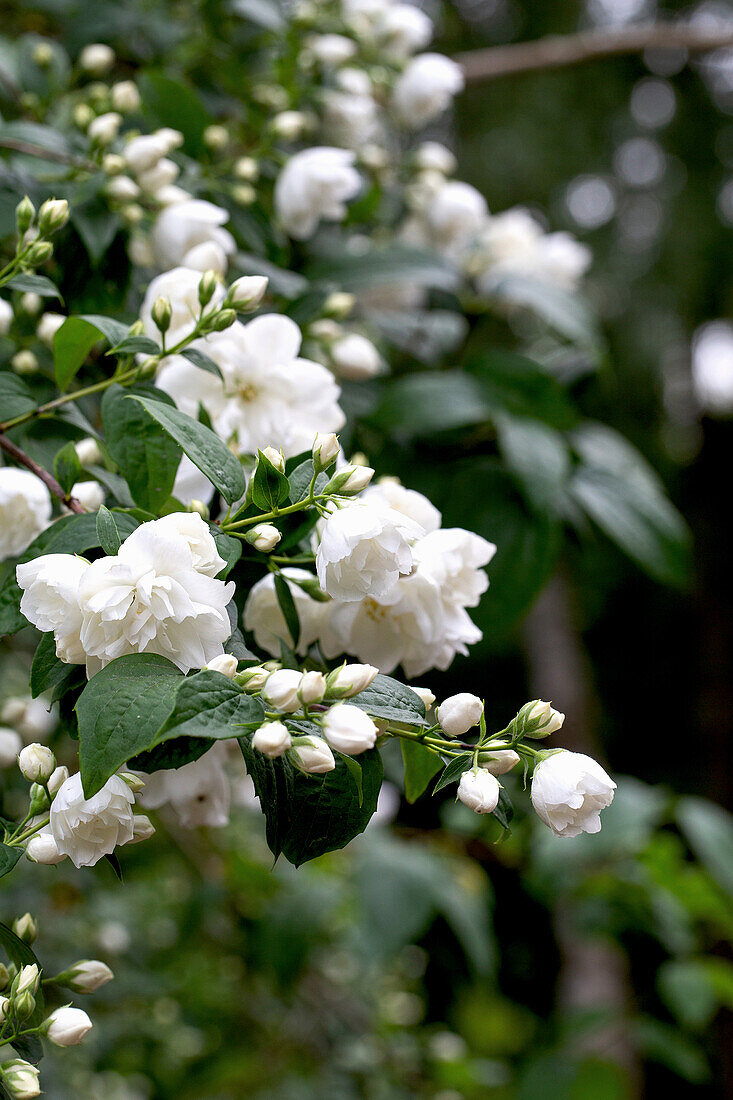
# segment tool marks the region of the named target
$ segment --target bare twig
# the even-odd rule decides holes
[[[64,492],[61,486],[55,478],[33,460],[5,435],[0,434],[0,448],[13,458],[17,462],[25,467],[43,482],[50,491],[54,495],[71,511],[80,514],[85,514],[86,510],[76,498]]]
[[[72,154],[54,150],[50,150],[42,146],[19,139],[8,137],[0,137],[0,147],[15,151],[23,154],[74,167],[84,168],[89,171],[96,171],[97,166],[81,157]]]
[[[474,50],[458,55],[455,59],[462,67],[467,82],[477,82],[514,74],[566,67],[601,58],[641,52],[647,49],[674,49],[697,53],[733,46],[733,24],[726,28],[713,28],[679,23],[669,24],[648,22],[617,29],[596,29],[568,35],[550,36],[534,41]]]

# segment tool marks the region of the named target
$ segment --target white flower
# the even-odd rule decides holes
[[[88,675],[124,653],[146,652],[164,655],[185,672],[202,667],[223,652],[223,644],[232,632],[226,607],[234,593],[234,586],[212,578],[223,566],[210,533],[197,530],[204,523],[195,513],[178,513],[141,525],[123,542],[117,556],[101,558],[86,568],[77,587],[82,619],[80,638],[87,660]],[[184,525],[195,532],[187,538],[180,529]]]
[[[229,654],[223,654],[207,664],[206,669],[218,672],[229,679],[233,679],[237,672],[238,664],[237,658]]]
[[[298,690],[298,696],[302,703],[307,706],[321,702],[326,692],[327,683],[326,678],[321,672],[315,671],[308,671],[303,673]]]
[[[363,710],[356,706],[344,703],[337,703],[323,716],[322,727],[324,736],[332,748],[349,755],[356,755],[374,747],[378,732],[376,724]]]
[[[475,812],[481,814],[493,813],[498,803],[501,788],[496,777],[485,769],[473,769],[463,773],[458,786],[458,799]]]
[[[50,830],[42,830],[30,839],[26,847],[26,855],[29,860],[44,865],[54,865],[66,858],[65,854],[60,852],[53,836]]]
[[[145,815],[135,814],[133,817],[133,839],[130,843],[137,843],[148,839],[154,835],[155,829],[149,818]]]
[[[42,632],[54,631],[57,657],[68,663],[83,663],[87,657],[81,642],[82,615],[78,599],[79,582],[89,566],[83,559],[67,554],[52,554],[39,557],[17,567],[16,572],[17,581],[23,592],[20,605],[21,613]]]
[[[464,88],[464,79],[460,67],[448,58],[437,53],[426,53],[412,59],[395,84],[393,95],[393,105],[402,123],[412,129],[417,129],[441,114],[450,104],[453,97]]]
[[[387,596],[401,575],[410,573],[413,562],[410,541],[422,535],[422,528],[396,511],[358,502],[333,512],[324,522],[316,555],[316,566],[321,587],[331,596],[347,602],[360,600],[366,596],[381,599]]]
[[[197,417],[200,402],[209,414],[216,433],[226,441],[233,440],[241,452],[254,453],[268,445],[281,448],[287,458],[309,449],[317,431],[338,431],[346,420],[338,404],[340,391],[331,374],[325,367],[298,356],[302,338],[298,326],[286,316],[270,314],[257,317],[245,325],[235,321],[226,331],[206,339],[205,351],[221,370],[224,381],[179,357],[166,360],[157,380],[158,386],[169,394],[183,411]]]
[[[397,58],[406,58],[429,44],[433,34],[433,24],[429,16],[418,8],[409,3],[391,3],[381,12],[376,22],[376,30],[379,38],[390,53]]]
[[[253,632],[258,647],[274,655],[280,654],[280,639],[291,644],[292,640],[280,608],[275,589],[273,575],[269,573],[252,587],[245,604],[243,623],[245,630]],[[289,586],[298,614],[301,628],[297,653],[304,656],[308,649],[325,631],[328,615],[327,604],[313,599],[294,582],[298,580],[313,583],[313,574],[305,570],[294,568],[283,568],[282,575],[291,582]]]
[[[357,333],[351,333],[337,340],[332,346],[330,350],[333,363],[339,375],[350,380],[359,381],[371,378],[381,373],[384,365],[382,358],[373,343],[365,337]]]
[[[88,800],[84,798],[81,777],[78,772],[66,780],[55,795],[50,812],[50,829],[60,854],[69,856],[76,867],[93,866],[104,856],[112,853],[117,846],[127,844],[133,837],[133,796],[127,784],[118,776],[112,776],[100,790]]]
[[[291,746],[292,739],[287,727],[280,721],[270,721],[265,723],[256,730],[252,737],[251,746],[271,759],[282,756]]]
[[[426,206],[424,214],[432,239],[436,246],[452,253],[466,246],[484,224],[489,213],[485,198],[471,185],[458,181],[450,181],[443,184]]]
[[[483,709],[483,703],[478,697],[469,693],[459,693],[444,700],[438,708],[436,716],[443,732],[450,738],[462,736],[479,723]]]
[[[207,201],[191,199],[168,206],[159,214],[152,232],[152,243],[156,261],[161,268],[168,269],[178,266],[188,266],[203,272],[212,268],[222,275],[226,270],[229,256],[235,251],[236,245],[233,236],[222,227],[229,217],[227,211]]]
[[[543,822],[559,837],[575,837],[583,832],[596,833],[601,829],[600,812],[611,804],[616,786],[601,766],[594,760],[586,755],[562,750],[550,754],[535,767],[531,787],[531,799],[535,810]]]
[[[29,471],[7,466],[0,468],[0,561],[21,554],[29,545],[51,522],[51,499],[47,487]]]
[[[48,790],[52,797],[60,788],[69,776],[69,772],[66,766],[60,765],[54,770],[47,784]]]
[[[322,107],[324,132],[327,139],[336,145],[353,150],[362,150],[369,142],[378,141],[380,134],[378,105],[371,94],[353,94],[346,91],[331,88],[326,90],[323,95]]]
[[[18,757],[18,766],[25,779],[32,783],[44,784],[49,780],[56,767],[56,762],[53,752],[45,746],[37,743],[33,743],[23,748]]]
[[[2,1081],[12,1100],[31,1100],[41,1094],[39,1079],[40,1072],[37,1067],[21,1059],[12,1059],[7,1061],[3,1061],[0,1067],[2,1074]]]
[[[271,673],[262,689],[262,697],[269,704],[279,710],[292,713],[300,709],[301,703],[298,693],[302,678],[302,673],[292,669],[282,669]]]
[[[13,321],[14,313],[11,305],[6,299],[0,299],[0,335],[6,335],[8,332]]]
[[[228,823],[231,794],[226,768],[227,758],[226,745],[218,740],[202,757],[179,768],[157,771],[145,777],[145,786],[136,798],[145,809],[156,809],[168,804],[175,814],[180,825],[185,828],[194,828],[199,826],[222,827]]]
[[[306,41],[305,45],[315,58],[324,65],[335,66],[341,65],[354,56],[357,51],[357,47],[353,40],[343,35],[335,34],[320,34],[310,36]]]
[[[314,234],[321,219],[340,221],[346,213],[345,203],[354,198],[361,188],[361,178],[354,165],[354,154],[350,151],[329,147],[314,147],[296,154],[290,158],[277,179],[275,189],[275,207],[279,219],[290,236],[298,240],[305,240]]]
[[[376,484],[372,484],[361,498],[362,503],[379,504],[399,512],[420,526],[428,534],[439,529],[441,524],[441,512],[422,494],[404,486],[395,478],[383,477]]]
[[[111,68],[115,61],[115,53],[108,45],[100,43],[92,43],[83,48],[79,57],[79,65],[84,71],[96,76],[101,76]]]
[[[468,607],[477,606],[483,593],[488,588],[489,580],[482,568],[490,562],[496,551],[496,546],[474,533],[458,528],[447,528],[430,532],[414,546],[414,556],[423,571],[431,576],[440,587],[444,601]]]
[[[159,296],[165,298],[171,303],[171,320],[167,335],[168,346],[178,342],[193,331],[201,310],[198,294],[199,286],[202,276],[200,271],[190,268],[178,266],[156,277],[149,285],[144,298],[140,313],[145,333],[152,338],[159,342],[159,333],[152,317],[152,307]],[[207,313],[220,306],[224,298],[224,289],[218,283],[206,311]]]
[[[478,286],[481,293],[491,294],[503,277],[515,275],[552,285],[558,285],[567,289],[574,289],[590,264],[592,257],[590,250],[566,233],[546,234],[537,219],[526,209],[518,207],[490,217],[481,233],[474,262],[478,272]]]
[[[324,774],[335,769],[335,760],[331,750],[324,740],[318,737],[306,736],[301,738],[297,738],[289,752],[290,759],[299,769],[309,774]]]
[[[8,727],[0,727],[0,767],[5,768],[15,764],[23,745],[20,735],[14,730]]]
[[[69,1006],[65,1006],[55,1010],[47,1019],[44,1030],[48,1038],[57,1045],[64,1047],[79,1044],[92,1028],[92,1023],[87,1013],[82,1010]]]
[[[88,135],[92,140],[97,142],[102,145],[107,145],[117,137],[122,120],[122,116],[116,112],[107,112],[93,119],[88,128]]]
[[[163,202],[169,189],[174,191],[179,190],[171,188],[180,173],[178,165],[167,157],[163,157],[152,166],[138,175],[138,182],[143,191],[156,197],[159,201]],[[175,201],[187,201],[188,197],[186,192],[180,191],[180,199]]]
[[[435,702],[436,698],[435,694],[431,690],[427,688],[410,685],[411,690],[421,699],[427,713]]]
[[[62,984],[74,992],[81,994],[90,994],[95,992],[114,978],[114,974],[108,966],[99,960],[80,960],[64,972]]]
[[[520,761],[520,757],[514,750],[508,749],[496,749],[486,752],[482,752],[479,756],[479,766],[495,776],[502,775],[512,770]]]
[[[457,168],[457,162],[453,153],[442,144],[432,141],[426,141],[419,146],[415,154],[415,160],[416,166],[424,171],[431,171],[438,172],[444,175],[450,175]]]
[[[71,494],[88,512],[97,512],[104,502],[106,495],[105,489],[98,481],[91,480],[77,482],[72,486]]]
[[[50,311],[43,314],[39,320],[36,329],[36,334],[39,340],[49,347],[52,347],[54,335],[66,320],[66,316]]]
[[[40,972],[37,964],[26,964],[22,968],[14,985],[14,991],[17,996],[25,992],[36,993],[40,982]]]
[[[312,449],[312,454],[314,463],[319,471],[326,469],[330,466],[340,453],[340,445],[337,436],[333,433],[325,433],[317,432]]]
[[[327,695],[332,698],[347,698],[358,694],[367,688],[372,683],[379,671],[375,666],[367,664],[346,664],[327,675]]]
[[[139,197],[140,193],[140,188],[136,182],[128,176],[121,175],[112,177],[106,185],[106,192],[109,197],[115,201],[121,203],[125,203],[133,201]]]

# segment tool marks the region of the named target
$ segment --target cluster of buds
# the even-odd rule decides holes
[[[119,207],[121,215],[129,225],[138,225],[145,215],[142,200],[150,201],[157,208],[189,197],[176,184],[181,169],[168,155],[183,144],[183,136],[179,131],[166,127],[152,133],[133,135],[120,152],[105,152],[101,164],[108,177],[106,192],[112,202]],[[112,119],[122,122],[122,112],[138,109],[134,104],[139,102],[139,93],[134,83],[126,81],[111,88],[112,103],[116,103],[117,110],[97,117],[88,126],[88,136],[99,143],[99,130],[103,123],[108,127],[108,143],[117,136]]]
[[[69,217],[69,208],[67,200],[51,198],[42,203],[38,212],[27,194],[18,204],[15,211],[18,242],[15,258],[19,265],[25,268],[33,269],[47,262],[53,254],[53,246],[49,239],[65,225]]]

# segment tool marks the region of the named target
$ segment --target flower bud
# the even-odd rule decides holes
[[[26,258],[29,266],[34,267],[40,266],[48,261],[53,254],[53,246],[48,241],[37,241],[29,247]]]
[[[55,865],[67,857],[59,852],[58,847],[52,833],[48,830],[40,832],[30,838],[26,847],[26,856],[30,861],[44,865]]]
[[[69,776],[69,772],[67,767],[62,765],[57,767],[52,774],[47,784],[47,788],[52,797],[56,793]]]
[[[264,276],[243,276],[236,280],[230,287],[226,297],[226,304],[233,306],[240,311],[253,310],[259,306],[266,292],[269,280]]]
[[[96,76],[104,75],[112,66],[115,61],[115,53],[107,44],[95,43],[84,47],[79,57],[80,67],[86,72]]]
[[[242,687],[248,692],[252,693],[261,690],[264,685],[271,674],[271,670],[264,667],[255,665],[238,673],[235,678],[235,682]]]
[[[222,654],[211,661],[204,667],[208,670],[215,671],[233,680],[237,673],[238,662],[236,657],[229,654]]]
[[[460,693],[446,699],[438,708],[436,717],[446,737],[453,738],[462,736],[479,723],[483,710],[483,702],[477,697],[468,693]]]
[[[21,772],[28,781],[43,784],[47,783],[56,767],[56,762],[53,752],[47,747],[38,743],[33,743],[23,748],[18,757],[18,764]]]
[[[140,188],[131,177],[124,175],[115,175],[108,182],[105,189],[110,198],[117,202],[124,203],[130,202],[138,198],[140,194]]]
[[[14,730],[8,727],[0,727],[0,768],[5,768],[14,764],[23,746],[22,740],[19,734]]]
[[[30,316],[37,314],[40,310],[42,306],[42,300],[40,296],[33,292],[28,292],[22,295],[19,305],[21,310]]]
[[[53,979],[55,984],[63,986],[79,994],[92,994],[115,977],[109,966],[98,960],[82,960],[77,962]]]
[[[338,374],[347,379],[357,381],[367,380],[376,376],[382,372],[383,366],[383,360],[374,344],[365,337],[358,333],[349,333],[336,341],[331,348],[332,360]]]
[[[458,788],[458,799],[475,812],[481,814],[491,813],[497,808],[501,788],[495,776],[484,769],[472,769],[462,774]]]
[[[280,531],[274,525],[267,523],[261,523],[250,529],[245,535],[246,541],[252,545],[255,549],[261,552],[266,553],[275,548],[282,538]]]
[[[299,671],[290,669],[282,669],[271,674],[262,688],[262,695],[266,702],[277,709],[286,712],[291,713],[300,709],[301,704],[298,695],[302,675]]]
[[[86,1012],[80,1009],[67,1006],[55,1010],[47,1019],[43,1026],[43,1030],[49,1039],[57,1045],[64,1047],[79,1044],[92,1027],[92,1023]]]
[[[236,320],[236,310],[227,308],[221,310],[212,317],[210,323],[210,327],[213,331],[220,332],[225,330],[231,326]]]
[[[227,130],[223,125],[216,125],[207,126],[203,133],[203,140],[206,146],[215,151],[221,151],[229,144],[229,134]]]
[[[29,964],[22,967],[19,973],[15,977],[11,986],[11,998],[19,996],[26,992],[33,994],[37,992],[40,981],[40,974],[38,964]]]
[[[131,843],[135,843],[146,840],[153,836],[155,832],[155,828],[150,820],[146,815],[138,814],[133,814],[133,835]]]
[[[11,1003],[9,998],[4,996],[0,996],[0,1024],[5,1022],[7,1018]]]
[[[340,320],[345,318],[352,312],[356,300],[353,294],[341,291],[335,291],[328,295],[323,307],[323,311],[326,316]]]
[[[288,110],[275,115],[269,124],[274,135],[285,140],[294,140],[300,137],[308,129],[310,122],[309,117],[303,112]]]
[[[356,495],[368,486],[371,481],[375,471],[367,466],[349,464],[336,473],[327,484],[323,492],[331,495]]]
[[[243,183],[236,186],[232,189],[232,198],[239,206],[249,206],[256,200],[257,194],[254,188],[251,184],[247,184]]]
[[[184,141],[184,136],[181,131],[168,127],[163,127],[155,132],[153,136],[163,143],[166,154],[183,145]]]
[[[77,442],[74,446],[77,456],[82,466],[94,465],[100,463],[102,459],[102,453],[97,441],[91,437],[87,437]]]
[[[32,56],[35,63],[41,68],[45,68],[49,66],[53,59],[53,51],[49,43],[45,42],[40,42],[34,47]]]
[[[410,685],[411,690],[420,698],[424,705],[427,712],[435,702],[436,697],[430,689]]]
[[[242,157],[238,158],[234,166],[234,173],[237,178],[249,182],[253,182],[257,180],[259,176],[259,167],[257,161],[251,157]]]
[[[21,1059],[14,1059],[0,1063],[0,1077],[5,1088],[12,1100],[30,1100],[40,1095],[39,1077],[40,1073],[37,1067]]]
[[[37,358],[33,352],[28,349],[22,349],[12,356],[11,361],[11,367],[18,375],[28,375],[36,372],[39,364]]]
[[[534,700],[522,707],[514,721],[517,730],[522,736],[537,739],[546,737],[560,729],[564,723],[565,715],[555,710],[550,703],[542,700]]]
[[[28,911],[22,916],[15,919],[13,923],[12,928],[16,935],[27,944],[31,945],[37,937],[38,929],[37,923]]]
[[[85,131],[94,117],[94,112],[88,103],[79,103],[74,107],[73,114],[73,119],[75,124],[80,130]]]
[[[218,280],[217,273],[213,270],[206,270],[201,278],[198,287],[198,299],[201,306],[204,307],[210,302],[218,286]]]
[[[17,204],[15,213],[18,234],[22,236],[28,229],[31,225],[35,216],[35,206],[27,195]]]
[[[153,304],[151,314],[153,321],[160,332],[164,333],[169,329],[172,315],[172,308],[170,300],[167,297],[159,296]]]
[[[520,757],[514,750],[508,749],[497,749],[479,753],[478,760],[480,767],[496,776],[502,775],[513,769],[520,761]]]
[[[53,346],[53,339],[57,331],[65,321],[67,317],[49,310],[41,316],[36,327],[36,337],[49,348]]]
[[[69,218],[69,206],[67,200],[54,198],[45,201],[40,207],[38,219],[39,233],[43,236],[49,236],[63,227]]]
[[[312,736],[305,736],[294,739],[288,756],[294,765],[307,774],[324,774],[335,769],[335,760],[331,750],[323,739]]]
[[[7,986],[10,980],[11,980],[11,976],[9,971],[5,964],[0,963],[0,990],[4,990]]]
[[[345,754],[356,755],[374,747],[378,733],[377,726],[367,713],[356,706],[338,702],[323,716],[322,725],[324,737],[332,747]]]
[[[39,815],[48,809],[50,805],[49,798],[44,788],[41,784],[33,782],[30,789],[29,813],[33,816]]]
[[[117,774],[126,784],[133,794],[137,793],[144,789],[146,785],[146,780],[140,775],[134,772],[126,771],[119,771]]]
[[[141,205],[137,203],[132,202],[125,205],[120,211],[122,217],[126,224],[132,227],[139,225],[143,220],[146,213]]]
[[[100,145],[107,145],[117,137],[122,121],[122,116],[116,112],[107,112],[94,118],[89,125],[87,133],[89,138]]]
[[[26,1020],[32,1015],[36,1007],[36,1002],[34,996],[30,991],[26,990],[15,999],[13,1003],[13,1011],[18,1020]]]
[[[282,756],[291,747],[292,741],[291,735],[284,723],[277,721],[268,721],[258,728],[253,735],[251,743],[253,748],[272,759]]]
[[[299,698],[304,705],[309,705],[321,702],[325,695],[326,691],[326,678],[321,672],[315,671],[308,671],[303,674],[298,692]]]
[[[328,433],[324,434],[319,432],[316,435],[312,450],[312,455],[316,472],[320,472],[330,467],[337,457],[340,451],[340,445],[337,436],[333,433]]]
[[[342,698],[351,697],[363,691],[371,684],[378,673],[378,669],[374,666],[367,664],[347,664],[329,673],[327,680],[327,695],[331,698]]]
[[[283,473],[285,469],[285,459],[282,451],[267,445],[262,451],[262,455],[280,472]]]
[[[118,82],[111,87],[111,99],[114,109],[124,114],[138,111],[141,106],[141,97],[138,89],[136,85],[132,80]]]

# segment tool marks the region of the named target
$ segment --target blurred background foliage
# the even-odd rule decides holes
[[[500,544],[479,616],[485,641],[429,683],[439,696],[479,686],[500,726],[518,699],[542,693],[569,714],[570,746],[600,754],[623,779],[600,835],[559,844],[521,811],[509,837],[445,798],[401,805],[388,787],[380,816],[350,848],[297,870],[270,862],[259,817],[245,808],[226,830],[195,839],[172,832],[124,857],[124,888],[102,867],[92,880],[63,868],[19,875],[3,898],[6,916],[28,909],[45,913],[38,953],[50,967],[67,962],[69,943],[109,961],[119,977],[97,997],[93,1041],[56,1059],[46,1095],[61,1098],[396,1098],[548,1100],[695,1094],[721,1098],[732,1089],[733,828],[730,820],[733,609],[725,471],[730,463],[730,424],[699,418],[689,378],[693,341],[704,325],[730,313],[733,138],[732,54],[690,62],[682,53],[648,53],[472,84],[433,135],[456,147],[462,177],[484,192],[493,211],[521,203],[589,242],[596,258],[586,289],[600,331],[550,296],[540,305],[559,337],[525,311],[475,311],[458,360],[452,295],[433,289],[433,327],[392,325],[392,379],[345,393],[355,423],[351,444],[437,502],[446,523],[474,528]],[[107,41],[142,79],[147,112],[156,123],[186,125],[189,147],[253,72],[268,2],[16,0],[3,34],[39,34],[62,40],[72,54],[89,41]],[[731,6],[626,0],[456,0],[441,6],[439,49],[447,53],[644,17],[725,18]],[[93,210],[75,226],[87,255],[63,287],[70,310],[125,309],[127,261],[114,224]],[[664,501],[653,467],[692,527],[694,564],[689,567],[680,520]],[[631,475],[626,448],[599,420],[623,432],[651,463]],[[22,653],[3,665],[2,695],[13,694]],[[13,218],[14,182],[4,177],[0,216]],[[256,232],[240,211],[239,237]],[[280,259],[265,229],[264,254]],[[517,337],[530,359],[516,358]]]

